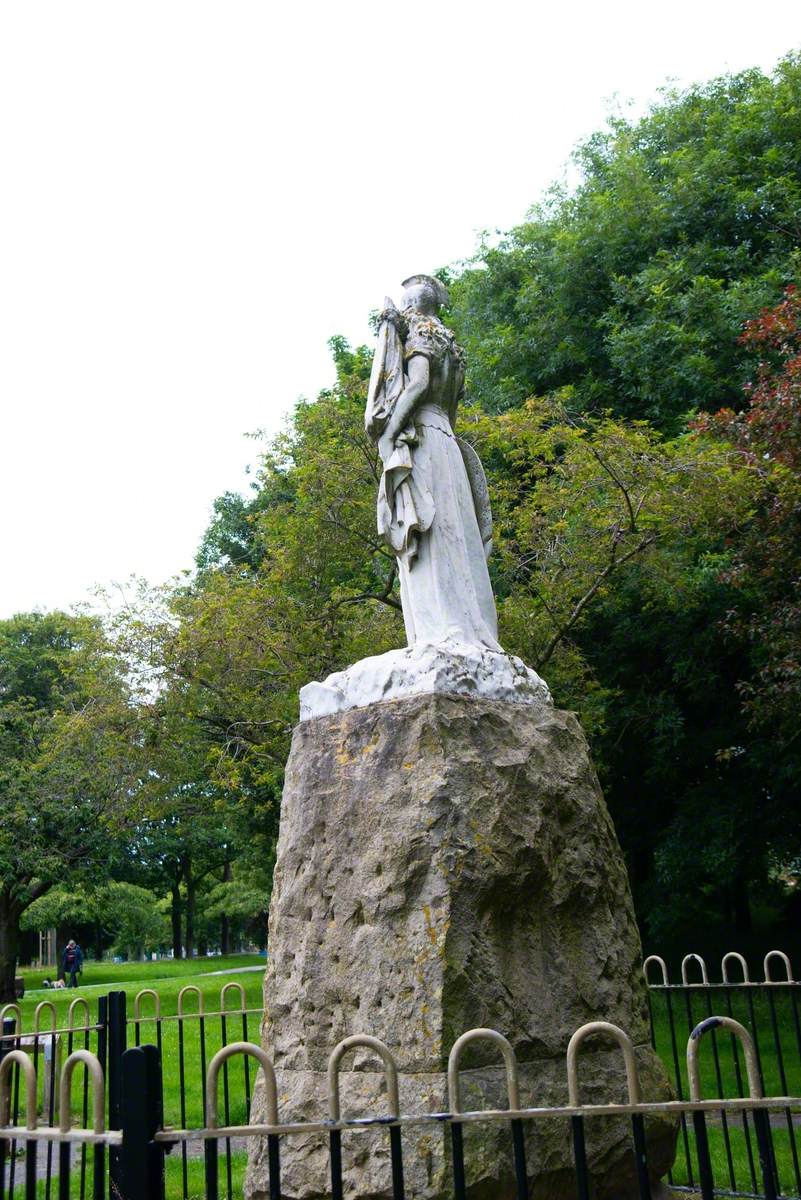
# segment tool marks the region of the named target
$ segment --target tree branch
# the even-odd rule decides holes
[[[572,610],[566,622],[553,634],[537,664],[538,669],[547,663],[558,645],[577,622],[585,609],[597,593],[604,581],[618,568],[643,551],[656,540],[656,534],[651,534],[641,539],[637,545],[620,558],[617,557],[617,540],[613,544],[610,560],[594,581],[592,585],[576,604]]]
[[[364,592],[354,596],[344,598],[334,603],[334,608],[367,600],[371,600],[385,604],[398,611],[402,611],[402,605],[391,596],[397,576],[397,561],[393,560],[385,587],[381,593]]]

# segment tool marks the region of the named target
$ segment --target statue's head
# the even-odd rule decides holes
[[[440,308],[449,304],[449,294],[444,285],[434,277],[423,274],[416,274],[403,281],[403,292],[401,306],[404,310],[411,309],[429,315],[436,315]]]

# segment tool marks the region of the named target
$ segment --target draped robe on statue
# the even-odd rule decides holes
[[[452,334],[437,318],[412,311],[401,316],[392,306],[384,312],[369,390],[366,422],[369,430],[381,430],[405,386],[404,366],[416,355],[423,355],[429,363],[429,386],[406,429],[402,431],[385,461],[378,499],[378,528],[397,556],[403,613],[409,645],[455,641],[499,651],[496,610],[485,559],[492,528],[484,473],[473,449],[455,437],[453,425],[464,385],[464,357]]]

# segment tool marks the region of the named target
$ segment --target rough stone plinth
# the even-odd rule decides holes
[[[387,1042],[400,1067],[402,1112],[441,1111],[447,1108],[446,1064],[453,1041],[468,1028],[488,1025],[509,1037],[521,1066],[521,1102],[530,1107],[567,1103],[565,1051],[572,1032],[589,1020],[609,1020],[627,1030],[636,1044],[645,1099],[665,1099],[670,1092],[663,1070],[650,1048],[639,942],[624,864],[577,718],[551,707],[428,694],[310,720],[297,726],[287,770],[270,925],[265,1043],[277,1067],[281,1118],[314,1121],[327,1117],[326,1067],[336,1042],[353,1033],[369,1033]],[[533,1196],[558,1200],[576,1195],[567,1121],[527,1123],[527,1151]],[[635,1195],[629,1124],[619,1118],[587,1122],[588,1153],[598,1199]],[[514,1197],[509,1127],[481,1125],[466,1130],[470,1195],[478,1200]],[[452,1194],[444,1130],[414,1127],[404,1131],[407,1195],[430,1200]],[[374,1199],[391,1196],[386,1130],[344,1136],[346,1195]],[[326,1139],[307,1136],[284,1139],[282,1194],[302,1200],[328,1196]],[[381,1114],[387,1097],[376,1057],[361,1052],[342,1063],[343,1115]],[[583,1097],[598,1102],[625,1097],[624,1073],[619,1053],[603,1042],[589,1041],[579,1062]],[[494,1048],[479,1044],[464,1057],[465,1108],[506,1107],[504,1080]],[[675,1136],[672,1124],[656,1120],[648,1128],[650,1164],[655,1177],[671,1165]],[[266,1148],[251,1159],[247,1193],[253,1200],[268,1196]]]

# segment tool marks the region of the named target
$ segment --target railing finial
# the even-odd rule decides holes
[[[743,955],[737,952],[732,951],[725,954],[721,961],[721,972],[722,980],[725,984],[731,982],[728,977],[727,964],[729,960],[735,960],[739,962],[741,966],[743,977],[741,983],[750,983],[749,971],[747,963]]]
[[[105,1129],[105,1082],[102,1068],[96,1056],[86,1049],[76,1049],[67,1059],[63,1067],[59,1091],[59,1130],[65,1134],[72,1129],[71,1096],[71,1088],[72,1078],[75,1068],[82,1063],[86,1066],[92,1081],[93,1111],[93,1133],[102,1134]]]
[[[687,963],[694,961],[700,964],[702,980],[701,981],[702,985],[707,986],[709,982],[705,960],[699,954],[691,953],[682,958],[681,971],[682,982],[684,986],[689,986],[689,982],[687,974]]]
[[[759,1068],[754,1043],[748,1030],[736,1020],[726,1016],[710,1016],[696,1026],[692,1031],[689,1037],[686,1051],[690,1098],[694,1102],[702,1100],[698,1055],[700,1040],[706,1033],[719,1028],[727,1030],[739,1039],[743,1047],[749,1084],[749,1094],[752,1099],[762,1099],[762,1090]]]
[[[505,1066],[509,1110],[516,1110],[520,1108],[518,1071],[518,1065],[513,1048],[508,1040],[497,1031],[487,1028],[477,1028],[466,1032],[457,1039],[450,1052],[447,1071],[449,1106],[452,1113],[461,1113],[461,1089],[458,1068],[462,1053],[469,1043],[476,1040],[489,1040],[501,1049]]]
[[[639,1104],[641,1100],[641,1090],[633,1043],[627,1033],[614,1024],[603,1021],[593,1021],[579,1028],[570,1039],[566,1055],[569,1103],[574,1107],[580,1107],[578,1079],[578,1050],[585,1039],[596,1034],[606,1034],[614,1038],[622,1050],[626,1073],[629,1104]]]
[[[209,1064],[206,1075],[206,1102],[207,1124],[210,1129],[218,1128],[218,1089],[217,1082],[220,1069],[226,1060],[236,1055],[245,1055],[255,1058],[260,1064],[265,1082],[265,1099],[268,1125],[278,1125],[277,1084],[272,1060],[264,1049],[249,1042],[239,1041],[227,1044],[217,1051]]]
[[[790,960],[787,954],[779,950],[771,950],[765,956],[763,965],[764,973],[764,982],[768,984],[783,983],[790,983],[794,982]],[[773,957],[778,957],[784,963],[786,972],[786,980],[773,980],[770,976],[769,962]]]
[[[657,955],[650,955],[643,961],[643,974],[647,985],[652,986],[648,976],[648,968],[651,963],[655,963],[659,965],[661,971],[662,981],[662,986],[669,986],[668,972],[666,964],[664,959]]]
[[[339,1091],[339,1078],[340,1064],[343,1056],[351,1050],[361,1047],[372,1050],[379,1055],[384,1063],[390,1113],[391,1117],[400,1117],[398,1074],[397,1064],[389,1048],[380,1040],[368,1035],[354,1035],[340,1041],[329,1057],[328,1072],[329,1114],[332,1121],[339,1121],[341,1114]]]

